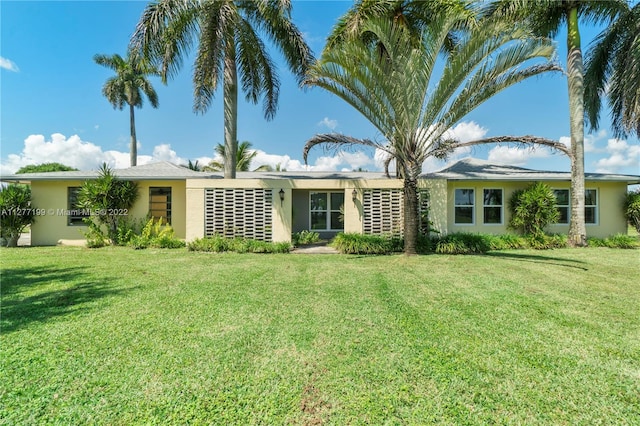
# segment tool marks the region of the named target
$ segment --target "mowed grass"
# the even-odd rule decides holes
[[[434,256],[253,255],[195,253],[178,250],[51,248],[0,249],[2,292],[0,358],[0,424],[408,424],[640,424],[640,250],[595,249],[499,252],[484,256]]]

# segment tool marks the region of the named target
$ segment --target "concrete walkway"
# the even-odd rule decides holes
[[[327,242],[321,242],[319,243],[311,244],[297,247],[290,252],[293,254],[338,254],[339,252],[333,248],[327,245]]]

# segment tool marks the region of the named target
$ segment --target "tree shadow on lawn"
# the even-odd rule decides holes
[[[500,251],[495,251],[484,254],[487,256],[520,261],[524,262],[541,263],[578,269],[585,271],[590,270],[585,267],[571,264],[569,263],[583,264],[587,263],[579,260],[554,257],[537,255],[513,253],[507,253]]]
[[[80,267],[66,268],[62,269],[54,267],[26,268],[17,268],[1,269],[1,281],[0,330],[4,333],[15,331],[26,327],[33,322],[42,322],[71,313],[78,309],[88,310],[88,306],[81,306],[97,299],[130,291],[132,289],[117,289],[110,283],[114,280],[108,278],[94,279],[84,279],[88,274]],[[54,282],[75,282],[72,287],[63,289],[44,291],[38,291],[38,286]],[[32,292],[36,293],[30,296],[20,295],[24,292]]]

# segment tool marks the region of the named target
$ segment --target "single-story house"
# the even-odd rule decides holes
[[[403,220],[402,181],[379,173],[361,172],[239,172],[234,180],[224,179],[221,173],[197,172],[165,161],[113,171],[119,178],[137,181],[141,196],[128,214],[133,218],[163,217],[170,223],[178,237],[190,241],[197,238],[216,234],[245,237],[270,241],[291,241],[292,233],[308,230],[317,231],[324,239],[341,232],[376,234],[401,233]],[[510,216],[507,203],[513,192],[537,181],[545,182],[555,191],[561,216],[559,222],[550,226],[548,232],[567,233],[569,225],[570,173],[541,171],[489,163],[485,161],[467,158],[437,172],[422,175],[419,182],[421,208],[427,209],[432,228],[443,234],[456,232],[505,233]],[[30,183],[32,190],[32,206],[40,212],[31,228],[31,245],[79,244],[84,241],[82,214],[74,205],[77,192],[84,181],[98,177],[98,171],[72,171],[66,172],[35,173],[3,176],[1,181]],[[588,236],[604,237],[627,232],[627,224],[621,208],[629,185],[640,183],[640,176],[586,173],[585,178],[585,215]]]

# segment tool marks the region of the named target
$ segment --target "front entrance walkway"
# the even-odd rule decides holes
[[[338,254],[339,252],[334,248],[329,246],[326,241],[312,244],[305,245],[297,247],[290,252],[293,254]]]

